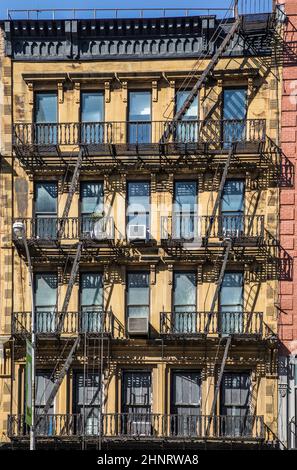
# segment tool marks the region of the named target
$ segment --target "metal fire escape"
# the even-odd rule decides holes
[[[213,72],[215,67],[237,33],[239,37],[244,37],[244,32],[242,29],[242,18],[237,14],[235,20],[204,71],[190,92],[182,107],[176,112],[161,138],[159,142],[167,142],[174,130],[175,123],[183,117],[192,104],[195,98]],[[230,252],[232,248],[232,240],[226,237],[221,246],[224,248],[223,259],[217,283],[205,329],[205,334],[208,335],[211,322],[217,303]],[[74,357],[75,352],[80,344],[80,336],[78,335],[55,382],[51,393],[43,409],[43,414],[47,414],[50,408],[62,382],[70,367]],[[58,233],[60,239],[65,231],[65,224],[76,187],[78,182],[83,156],[82,150],[80,150],[74,170],[71,183]],[[62,332],[64,319],[68,306],[72,290],[78,270],[82,248],[82,244],[79,242],[72,267],[70,278],[65,297],[59,322],[58,333]],[[232,158],[235,152],[235,147],[231,145],[225,165],[222,174],[217,196],[208,228],[206,236],[206,243],[208,243],[214,221],[220,202],[222,193],[225,183]],[[231,342],[231,335],[225,337],[226,342],[220,368],[218,379],[216,383],[214,396],[211,409],[210,419],[207,426],[206,435],[209,434],[212,418],[215,412],[218,396]]]
[[[83,158],[83,150],[80,149],[73,172],[71,181],[63,213],[58,231],[58,241],[62,238],[65,228],[66,221],[68,217],[72,201],[78,184]],[[78,271],[82,250],[82,242],[79,242],[77,248],[76,253],[74,257],[69,280],[57,328],[57,334],[60,335],[63,331],[64,320],[66,315],[72,291]],[[56,379],[54,385],[41,414],[46,415],[50,408],[62,382],[68,371],[73,361],[75,353],[80,343],[80,336],[79,333],[69,352],[65,362]]]

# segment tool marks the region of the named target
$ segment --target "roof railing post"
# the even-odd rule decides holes
[[[234,17],[237,18],[238,18],[239,11],[238,8],[238,0],[235,0],[234,3]]]

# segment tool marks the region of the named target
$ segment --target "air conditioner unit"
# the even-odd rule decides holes
[[[237,229],[231,230],[233,229],[228,229],[224,228],[223,231],[223,238],[227,239],[234,238],[239,238],[240,231]]]
[[[132,317],[128,318],[128,333],[132,335],[143,335],[148,334],[148,319],[144,317]]]
[[[145,240],[146,238],[146,225],[129,225],[128,228],[128,239],[131,240]]]
[[[91,235],[93,239],[100,240],[107,240],[111,238],[112,236],[111,230],[109,230],[110,226],[109,228],[108,222],[106,218],[101,219],[94,222]]]

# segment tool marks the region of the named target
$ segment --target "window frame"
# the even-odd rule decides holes
[[[82,89],[80,92],[80,102],[79,117],[79,121],[81,124],[85,124],[92,123],[95,121],[84,121],[82,120],[83,108],[83,100],[82,98],[84,94],[95,94],[95,93],[102,96],[102,113],[103,119],[102,121],[98,121],[98,123],[104,123],[105,121],[105,95],[104,90],[90,89]]]
[[[149,240],[151,237],[151,185],[151,181],[149,180],[140,180],[134,179],[136,180],[128,180],[126,183],[126,211],[125,209],[126,214],[125,218],[126,232],[126,238],[128,234],[129,216],[129,185],[134,183],[143,184],[148,184],[149,192],[148,197],[149,211],[147,212],[140,212],[142,213],[137,212],[137,215],[145,216],[147,221],[146,232],[146,236],[145,241]],[[135,216],[135,213],[132,214]]]
[[[37,116],[37,96],[38,94],[49,95],[55,95],[56,97],[56,115],[57,117],[56,122],[48,122],[48,124],[59,124],[59,107],[58,92],[55,90],[36,90],[35,92],[34,90],[33,101],[33,111],[32,115],[33,119],[33,124],[42,124],[41,122],[37,122],[36,118]],[[47,122],[43,123],[46,124]]]
[[[147,319],[149,324],[150,324],[151,311],[151,294],[150,277],[151,275],[149,270],[141,269],[140,271],[139,269],[135,270],[131,269],[133,270],[127,270],[126,272],[125,299],[125,318],[126,330],[127,332],[128,319],[130,318],[129,315],[129,308],[130,306],[139,307],[148,307],[148,315]],[[134,305],[136,304],[128,304],[128,294],[129,284],[128,279],[130,274],[147,274],[148,276],[148,305],[144,304]],[[147,317],[142,317],[145,318]]]
[[[148,144],[152,143],[153,129],[153,123],[152,119],[153,115],[153,107],[152,90],[148,88],[143,89],[137,88],[133,88],[128,90],[128,95],[126,113],[127,130],[126,135],[126,142],[132,145],[136,145],[138,143],[136,142],[130,142],[130,124],[145,123],[149,125],[150,125],[150,133],[149,131],[150,137],[149,142],[145,142]],[[145,120],[131,121],[130,120],[130,113],[131,109],[130,102],[130,97],[132,93],[149,93],[150,95],[150,119],[146,121]],[[141,144],[143,142],[137,142]]]

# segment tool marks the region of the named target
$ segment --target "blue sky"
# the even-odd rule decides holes
[[[7,9],[36,9],[40,8],[44,9],[49,8],[126,8],[185,8],[221,7],[226,8],[231,2],[231,0],[110,0],[106,1],[100,0],[0,0],[0,15],[1,19],[6,18]]]

